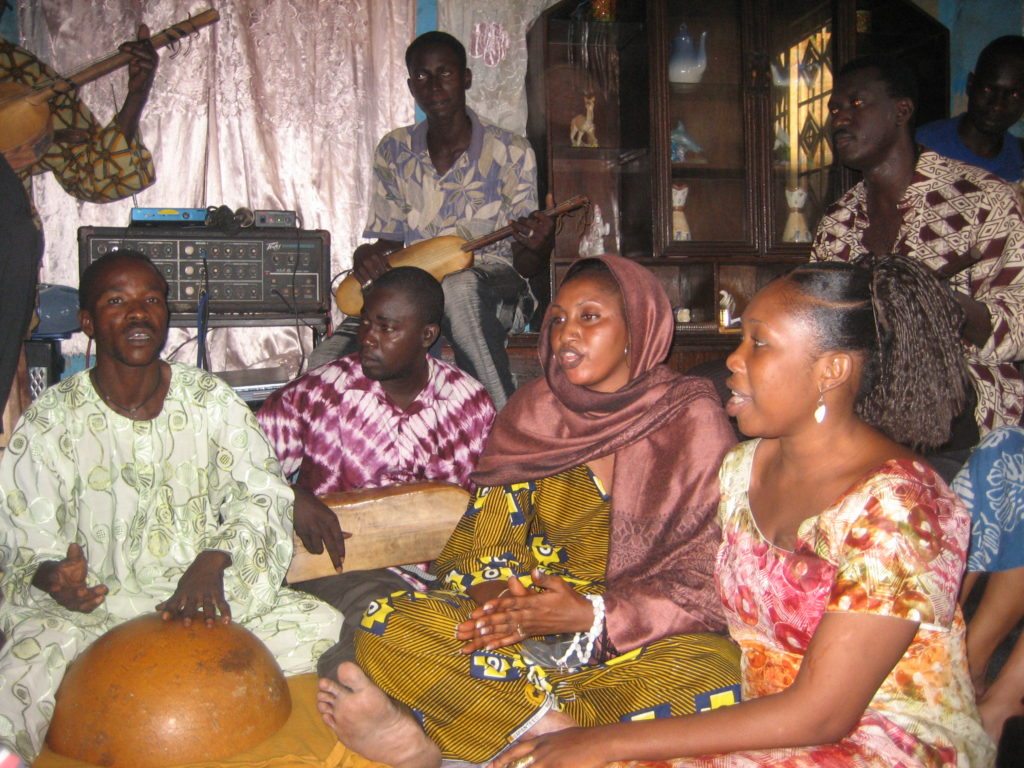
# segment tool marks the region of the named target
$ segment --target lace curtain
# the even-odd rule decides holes
[[[524,86],[527,64],[526,33],[538,15],[559,0],[437,0],[438,27],[454,35],[467,46],[468,66],[473,70],[473,82],[466,101],[479,114],[512,132],[525,135],[527,115],[526,95]]]
[[[176,54],[164,48],[151,96],[141,124],[142,136],[155,157],[156,184],[138,195],[134,204],[148,207],[221,205],[298,211],[305,229],[328,229],[332,238],[332,274],[348,267],[366,218],[370,166],[375,142],[385,131],[413,120],[413,104],[407,90],[403,51],[415,33],[415,0],[216,0],[221,21],[183,43]],[[139,22],[144,20],[154,33],[206,7],[202,0],[19,0],[19,20],[24,45],[62,72],[72,72],[132,37]],[[35,179],[34,199],[43,221],[47,244],[42,281],[78,285],[77,229],[81,226],[127,226],[132,199],[99,206],[73,200],[47,175]],[[298,332],[292,328],[212,329],[208,338],[213,369],[222,370],[287,362],[294,373],[298,363]],[[126,69],[82,88],[82,98],[101,122],[109,121],[125,98]],[[180,347],[177,358],[195,362],[195,349],[185,330],[173,330],[167,351]],[[63,346],[66,353],[84,352],[85,338],[79,334]],[[307,349],[312,336],[302,333]]]

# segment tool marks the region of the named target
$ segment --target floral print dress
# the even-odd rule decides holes
[[[743,695],[745,700],[779,693],[793,683],[817,625],[826,612],[854,612],[901,617],[921,623],[911,645],[878,690],[855,729],[839,743],[796,749],[780,749],[683,759],[661,763],[632,763],[636,766],[727,766],[731,768],[829,766],[875,766],[887,768],[983,768],[993,763],[993,745],[980,726],[966,661],[963,620],[956,601],[965,559],[970,519],[961,503],[932,469],[919,461],[891,460],[862,479],[831,507],[801,524],[793,552],[774,546],[760,534],[747,499],[757,440],[737,446],[726,458],[720,474],[723,494],[719,510],[724,539],[717,558],[717,582],[732,637],[741,646]]]

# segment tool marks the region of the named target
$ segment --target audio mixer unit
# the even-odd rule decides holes
[[[321,316],[330,311],[330,234],[326,231],[289,228],[249,228],[230,234],[199,228],[149,226],[144,228],[81,227],[78,232],[80,273],[92,262],[110,251],[125,249],[137,250],[149,257],[165,276],[169,285],[169,307],[172,314],[196,312],[202,291],[207,290],[209,315],[228,314],[260,315],[264,314]]]

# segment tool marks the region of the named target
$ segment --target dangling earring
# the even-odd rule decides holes
[[[823,391],[819,389],[819,398],[813,416],[817,424],[821,424],[825,420],[827,410],[823,395]]]

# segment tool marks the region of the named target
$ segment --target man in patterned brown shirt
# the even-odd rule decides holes
[[[811,258],[850,261],[866,253],[899,253],[922,261],[947,282],[964,311],[963,342],[977,396],[975,416],[981,435],[997,426],[1020,423],[1024,402],[1024,381],[1014,362],[1024,357],[1024,218],[1019,197],[1011,185],[980,169],[917,147],[913,137],[917,92],[913,75],[903,63],[882,57],[867,57],[850,62],[838,73],[829,102],[833,148],[841,163],[862,173],[864,178],[828,209],[819,223]]]

